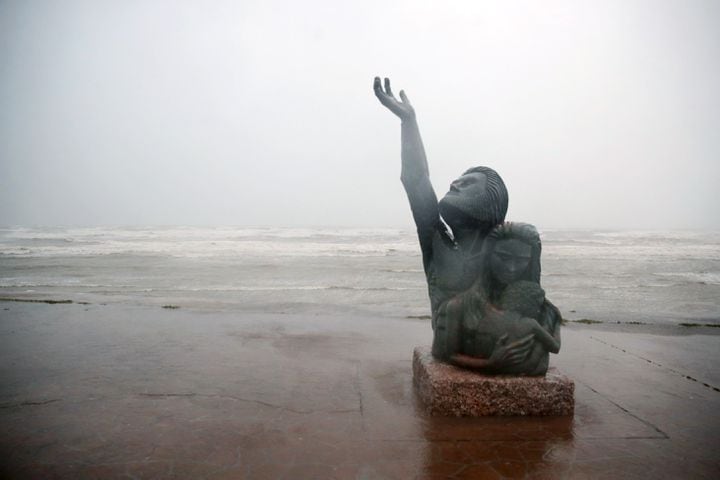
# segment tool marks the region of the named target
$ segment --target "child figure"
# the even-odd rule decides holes
[[[509,374],[542,375],[547,372],[549,357],[548,352],[558,353],[560,346],[559,342],[551,333],[547,321],[542,314],[546,302],[544,290],[535,282],[521,280],[507,286],[502,293],[496,306],[485,302],[482,314],[465,316],[464,326],[463,350],[473,356],[485,357],[491,352],[499,340],[507,344],[532,336],[534,341],[526,357],[516,364],[504,367],[502,373]]]
[[[535,228],[528,224],[506,223],[495,228],[484,242],[482,253],[484,259],[482,275],[471,288],[446,302],[439,311],[433,346],[433,355],[458,366],[494,374],[544,375],[548,369],[549,352],[558,353],[560,346],[560,312],[546,297],[540,285],[540,238]]]
[[[546,319],[540,316],[545,302],[545,292],[538,283],[522,280],[509,285],[503,292],[500,299],[500,307],[504,313],[501,320],[504,322],[503,327],[508,335],[508,341],[521,338],[532,332],[536,341],[524,362],[512,367],[508,373],[523,372],[529,375],[541,375],[547,372],[549,357],[548,352],[557,353],[560,348],[560,343],[550,332],[551,328]]]

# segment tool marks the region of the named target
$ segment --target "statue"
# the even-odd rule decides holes
[[[486,167],[472,167],[451,184],[449,190],[439,202],[430,182],[427,162],[414,110],[403,90],[398,101],[393,95],[389,79],[385,78],[384,87],[377,76],[374,81],[374,91],[380,102],[401,119],[401,180],[407,194],[418,234],[431,304],[433,336],[433,356],[449,363],[487,373],[507,373],[543,376],[548,368],[548,352],[557,353],[560,347],[559,325],[560,313],[546,298],[540,284],[540,239],[534,227],[527,224],[504,223],[508,205],[508,194],[502,179],[493,169]]]
[[[542,375],[548,370],[548,352],[557,353],[560,348],[560,312],[545,296],[545,292],[540,286],[540,261],[541,245],[538,233],[532,225],[520,223],[505,223],[494,228],[485,241],[480,256],[482,274],[470,289],[455,296],[444,304],[438,315],[438,324],[446,328],[436,328],[434,338],[433,353],[436,357],[467,368],[484,368],[475,357],[490,358],[498,341],[520,341],[528,335],[532,335],[532,346],[523,359],[496,366],[494,373]]]

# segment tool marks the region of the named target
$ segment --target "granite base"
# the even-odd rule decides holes
[[[456,416],[519,416],[523,415],[542,416],[574,415],[574,382],[551,367],[545,376],[486,375],[459,368],[437,360],[433,358],[429,347],[416,347],[414,351],[413,364],[414,386],[420,398],[431,415]]]

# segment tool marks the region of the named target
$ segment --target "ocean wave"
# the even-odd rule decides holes
[[[262,256],[311,257],[420,255],[416,236],[413,232],[397,229],[355,228],[209,227],[94,227],[72,228],[0,228],[0,256],[11,257],[91,256],[117,255],[155,255],[192,258],[215,257]],[[551,231],[544,235],[544,257],[587,257],[615,260],[655,257],[689,257],[720,259],[720,234],[691,232],[587,232]]]
[[[624,245],[582,245],[552,244],[543,246],[543,258],[590,258],[600,260],[619,261],[626,260],[634,262],[656,259],[660,257],[665,258],[681,258],[688,259],[693,258],[707,260],[720,260],[720,245],[712,244],[693,244],[681,245],[659,244]]]
[[[209,291],[225,292],[226,291],[254,292],[295,291],[321,291],[325,290],[330,291],[334,290],[349,291],[401,291],[424,290],[424,287],[388,287],[384,286],[378,287],[347,286],[343,285],[286,285],[284,286],[210,286],[198,287],[192,286],[172,288],[171,290],[202,292]]]
[[[305,227],[301,228],[283,227],[198,227],[184,226],[162,227],[117,227],[40,227],[36,228],[24,227],[0,228],[0,239],[19,240],[60,240],[67,239],[71,241],[96,240],[100,238],[107,240],[133,240],[138,241],[164,239],[171,240],[236,240],[266,238],[277,239],[374,238],[414,238],[414,234],[410,231],[394,228],[337,228],[319,227],[315,228]]]
[[[665,245],[675,247],[687,245],[708,245],[720,249],[720,232],[706,231],[586,231],[550,230],[542,232],[541,237],[545,245],[554,245],[597,246],[617,246],[624,247],[631,246],[648,247]]]
[[[348,236],[346,230],[343,236],[329,236],[321,241],[308,232],[304,238],[292,237],[299,232],[286,232],[273,238],[256,236],[228,239],[227,235],[213,236],[213,229],[205,229],[190,235],[171,237],[144,232],[144,236],[121,236],[111,233],[102,238],[79,238],[72,236],[57,236],[53,239],[36,237],[34,232],[23,239],[0,239],[0,256],[11,257],[45,257],[127,255],[153,255],[194,258],[211,257],[267,256],[296,257],[370,256],[417,255],[418,249],[414,239],[391,237],[376,237]]]
[[[684,284],[690,283],[703,284],[720,285],[720,272],[660,272],[652,274],[659,277],[674,278],[679,278],[685,280]]]
[[[244,248],[235,248],[231,249],[177,245],[159,246],[138,246],[134,247],[105,245],[98,248],[60,248],[52,247],[30,248],[22,247],[0,248],[0,256],[11,257],[66,257],[85,256],[89,257],[119,255],[154,256],[165,256],[183,258],[195,258],[248,257],[252,256],[261,257],[374,257],[401,255],[418,256],[417,252],[409,249],[405,250],[380,246],[375,246],[348,248],[336,248],[318,247],[310,245],[295,245],[280,249],[276,246],[248,246]]]
[[[98,293],[118,291],[130,292],[266,292],[299,291],[365,291],[369,292],[426,290],[425,283],[386,286],[382,285],[322,284],[295,284],[280,280],[274,280],[267,278],[259,284],[251,285],[239,285],[231,283],[223,284],[210,284],[173,282],[171,278],[161,279],[154,276],[148,271],[149,276],[142,276],[135,279],[123,278],[124,282],[99,282],[85,281],[75,278],[52,278],[44,277],[32,278],[12,277],[0,278],[0,289],[26,288],[79,289],[86,289]],[[279,282],[279,284],[266,284],[266,282]]]
[[[78,281],[70,280],[59,280],[55,281],[39,280],[17,281],[10,279],[0,279],[0,288],[26,288],[30,287],[45,288],[67,287],[78,288],[136,288],[136,285],[123,285],[86,283],[82,283]]]
[[[381,272],[394,273],[423,273],[425,272],[421,269],[380,269]]]
[[[185,292],[210,293],[247,292],[255,293],[276,292],[296,292],[343,291],[366,292],[389,292],[422,291],[426,287],[366,287],[356,286],[322,285],[267,286],[184,286],[150,287],[99,285],[94,287],[104,290],[95,290],[90,293],[112,293],[114,289],[122,289],[123,293],[142,292],[140,293],[168,294]],[[58,285],[26,285],[25,287],[56,287]],[[89,284],[87,288],[93,288]]]
[[[594,284],[591,288],[598,290],[616,291],[629,292],[644,289],[664,289],[682,287],[686,287],[700,284],[705,285],[720,285],[720,283],[713,283],[701,281],[694,281],[687,280],[687,281],[661,283],[651,282],[645,282],[626,284],[602,285]]]

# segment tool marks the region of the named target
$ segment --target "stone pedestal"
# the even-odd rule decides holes
[[[557,415],[572,415],[574,411],[574,382],[551,367],[545,377],[536,377],[501,375],[494,376],[481,374],[460,368],[438,361],[433,358],[429,347],[416,347],[414,351],[413,366],[414,385],[422,401],[431,415],[458,416],[505,416],[528,415],[540,416]]]

